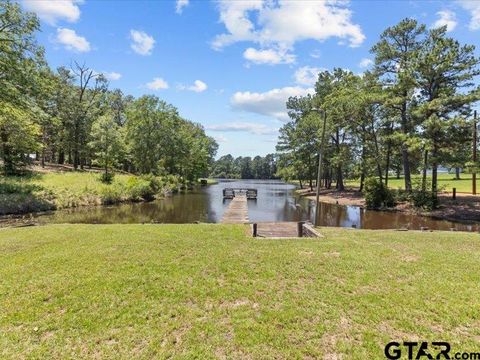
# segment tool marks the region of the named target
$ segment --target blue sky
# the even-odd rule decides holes
[[[96,71],[105,73],[110,79],[110,88],[120,88],[124,93],[133,95],[154,94],[177,107],[183,117],[202,124],[209,135],[215,137],[220,145],[218,155],[251,156],[274,152],[278,128],[286,121],[285,100],[291,95],[302,95],[310,93],[318,70],[340,67],[360,73],[371,65],[372,56],[369,50],[384,29],[407,17],[415,18],[430,27],[447,24],[450,35],[464,43],[480,46],[480,1],[240,1],[197,1],[189,0],[169,1],[19,0],[23,7],[38,14],[42,22],[42,31],[39,35],[39,40],[46,50],[46,56],[51,66],[70,65],[73,61],[84,62]]]

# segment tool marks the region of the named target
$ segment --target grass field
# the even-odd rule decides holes
[[[438,176],[438,188],[443,191],[451,192],[453,187],[457,188],[457,192],[462,192],[471,193],[472,189],[472,174],[461,174],[460,180],[456,180],[454,174],[439,173]],[[396,189],[404,189],[404,178],[397,179],[394,177],[390,177],[388,183],[389,188]],[[346,186],[359,187],[359,179],[356,180],[348,180],[345,182]],[[480,192],[480,173],[477,177],[477,192]],[[413,175],[411,179],[421,179],[421,175]],[[431,175],[427,178],[431,179]]]
[[[41,227],[0,230],[0,359],[34,358],[191,358],[292,359],[296,358],[381,359],[386,342],[408,340],[449,341],[453,350],[479,351],[480,326],[480,238],[478,234],[443,232],[395,232],[323,228],[324,238],[296,240],[263,240],[248,238],[242,225],[52,225]]]

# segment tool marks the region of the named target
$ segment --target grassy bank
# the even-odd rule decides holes
[[[213,178],[200,178],[198,181],[199,184],[200,182],[201,184],[202,180],[206,180],[207,185],[213,185],[218,184],[218,180]]]
[[[100,174],[96,172],[47,172],[33,171],[30,175],[15,177],[0,177],[0,215],[15,214],[90,205],[111,204],[126,201],[138,201],[150,199],[178,187],[178,179],[172,177],[165,179],[149,177],[145,178],[124,174],[116,174],[111,184],[106,184],[100,181]]]
[[[457,192],[471,193],[472,189],[472,174],[461,174],[461,178],[458,180],[455,179],[455,175],[453,174],[440,173],[438,176],[438,188],[442,191],[451,192],[453,187],[457,188]],[[390,177],[388,183],[389,188],[396,189],[404,189],[404,178],[402,177],[398,179],[394,177]],[[345,182],[345,185],[351,187],[359,187],[359,179],[354,180],[349,180]],[[477,191],[480,192],[480,173],[477,177]],[[421,179],[421,175],[412,175],[412,179]],[[431,180],[431,176],[428,176],[429,181]]]
[[[418,340],[449,341],[453,350],[478,351],[478,339],[480,335],[479,274],[480,239],[478,234],[439,232],[434,233],[321,229],[326,238],[297,240],[259,240],[246,237],[244,226],[206,225],[53,225],[42,227],[0,230],[0,357],[8,359],[25,358],[157,358],[175,357],[190,358],[321,358],[372,359],[383,358],[383,348],[388,341]]]
[[[451,192],[453,187],[457,188],[457,192],[471,193],[472,189],[472,174],[461,174],[461,179],[456,180],[454,174],[439,173],[438,176],[438,186],[441,191]],[[390,177],[388,183],[389,188],[394,189],[404,189],[404,180],[403,176],[398,179],[395,177]],[[361,180],[357,179],[344,180],[346,188],[358,188]],[[477,192],[480,192],[480,173],[477,177]],[[292,180],[288,182],[298,186],[299,184],[299,180]],[[421,175],[412,175],[412,179],[421,179]],[[303,181],[302,184],[304,188],[308,188],[308,182]],[[431,182],[431,175],[426,178]],[[334,188],[335,183],[331,184]]]

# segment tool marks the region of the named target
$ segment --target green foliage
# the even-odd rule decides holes
[[[470,171],[476,167],[471,162],[471,136],[472,126],[470,118],[475,101],[480,100],[480,88],[475,80],[480,73],[480,59],[476,54],[473,45],[463,45],[447,35],[446,27],[430,30],[424,25],[413,19],[405,19],[386,29],[371,50],[375,58],[375,66],[360,77],[342,69],[319,72],[314,95],[290,98],[286,104],[291,121],[281,128],[277,146],[278,156],[278,174],[287,179],[309,180],[312,184],[317,168],[322,126],[322,120],[326,120],[326,139],[322,156],[322,186],[329,188],[333,182],[342,191],[344,178],[359,176],[361,189],[365,178],[376,176],[380,182],[389,185],[392,173],[404,181],[403,187],[409,193],[413,191],[412,178],[424,168],[432,169],[431,193],[436,194],[439,186],[437,170],[440,165],[466,169]],[[412,194],[416,203],[428,207],[436,205],[425,190],[423,195]]]
[[[177,109],[154,96],[143,96],[131,102],[126,112],[126,135],[130,156],[134,166],[141,174],[152,173],[156,175],[167,173],[179,175],[192,183],[200,177],[208,175],[208,169],[212,162],[218,146],[214,140],[206,135],[203,128],[199,125],[181,118],[178,114]]]
[[[139,178],[148,182],[153,192],[154,191],[156,193],[160,192],[163,188],[163,182],[161,177],[156,176],[152,174],[145,174],[147,175],[143,175]]]
[[[108,113],[102,116],[101,116],[93,123],[91,136],[92,138],[89,145],[96,158],[96,163],[105,169],[105,173],[107,174],[111,168],[118,166],[124,156],[125,150],[123,131],[117,124],[114,118],[111,114]]]
[[[32,119],[43,114],[35,100],[35,90],[42,80],[39,73],[44,64],[42,48],[37,45],[34,34],[39,28],[38,18],[33,13],[26,13],[22,11],[19,4],[8,1],[0,2],[0,156],[3,161],[3,166],[5,174],[13,174],[17,172],[18,168],[28,163],[28,154],[37,150],[39,146],[38,137],[39,129],[37,124]]]
[[[438,198],[436,193],[430,191],[431,185],[430,179],[426,179],[424,184],[421,179],[417,178],[412,181],[412,191],[407,197],[408,201],[413,205],[418,208],[422,208],[426,210],[432,210],[438,207]]]
[[[131,200],[136,201],[144,200],[146,201],[150,201],[154,199],[156,192],[153,188],[152,182],[141,178],[130,178],[127,184],[127,188],[128,194]]]
[[[100,195],[101,203],[105,205],[110,205],[115,204],[121,202],[125,200],[124,195],[124,193],[122,187],[117,184],[113,184],[105,186],[100,190]]]
[[[109,172],[105,172],[100,175],[100,181],[103,183],[107,184],[111,184],[114,178],[114,175],[116,174]]]
[[[223,156],[213,163],[211,176],[218,178],[237,179],[235,178],[248,179],[273,179],[277,177],[276,173],[277,169],[276,158],[274,154],[268,154],[264,157],[256,156],[252,159],[251,157],[239,157],[235,159],[229,154]]]
[[[376,178],[371,177],[371,178],[366,179],[364,192],[366,204],[368,208],[373,208],[373,209],[385,207],[391,207],[395,205],[394,197],[392,191]]]

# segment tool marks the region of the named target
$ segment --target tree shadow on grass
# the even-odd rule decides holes
[[[37,179],[43,175],[33,174],[34,173],[21,176],[16,176],[0,177],[0,215],[20,214],[51,210],[55,209],[55,206],[53,202],[53,194],[40,185],[28,182]]]

